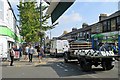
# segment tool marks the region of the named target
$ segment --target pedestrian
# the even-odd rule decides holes
[[[40,47],[38,51],[40,51],[38,53],[38,57],[39,63],[41,63],[43,55],[44,55],[44,51],[42,47]]]
[[[35,52],[34,48],[30,45],[29,49],[28,53],[29,51],[29,62],[32,62],[33,55]]]
[[[29,52],[28,54],[29,48],[28,44],[25,48],[25,56],[24,60],[27,60],[28,58],[28,56]]]
[[[9,48],[10,60],[11,58],[10,66],[13,66],[14,58],[15,55],[14,46],[10,49]]]
[[[117,56],[119,49],[117,44],[116,42],[113,46],[113,50],[114,54],[116,54]]]
[[[104,51],[104,44],[100,42],[98,46],[99,46],[99,51],[101,51],[99,52]]]
[[[22,46],[20,46],[19,49],[19,56],[21,59],[22,55]]]
[[[40,49],[39,45],[35,47],[37,50],[38,55],[39,55]]]

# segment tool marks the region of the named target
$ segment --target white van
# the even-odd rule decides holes
[[[64,52],[67,51],[68,51],[69,45],[68,41],[66,40],[52,40],[51,43],[50,51],[50,55],[54,55],[54,57],[61,55],[63,56]]]

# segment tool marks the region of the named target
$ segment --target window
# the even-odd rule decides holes
[[[116,28],[118,31],[120,24],[120,16],[118,17],[117,18],[117,24]]]
[[[81,38],[83,36],[81,31],[79,35]]]
[[[88,31],[86,36],[88,40],[90,37],[90,33]]]
[[[106,32],[107,30],[107,21],[104,21],[103,24],[103,32]]]
[[[111,29],[111,23],[109,19],[108,21],[108,28],[107,28],[109,32]]]
[[[3,20],[4,20],[4,10],[2,9],[4,9],[3,5],[3,1],[0,0],[0,19]]]
[[[115,19],[111,19],[111,31],[115,31],[116,29],[116,20]]]

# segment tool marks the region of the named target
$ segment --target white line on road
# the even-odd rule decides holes
[[[97,77],[92,75],[86,74],[89,76],[93,78],[99,78]]]
[[[63,68],[61,65],[60,68]]]
[[[57,66],[61,66],[59,65],[57,64]]]
[[[64,69],[65,72],[69,71],[67,70],[69,69]]]

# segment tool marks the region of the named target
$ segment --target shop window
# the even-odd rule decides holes
[[[4,20],[4,9],[3,11],[4,8],[3,3],[4,2],[0,0],[0,19],[3,20]]]

